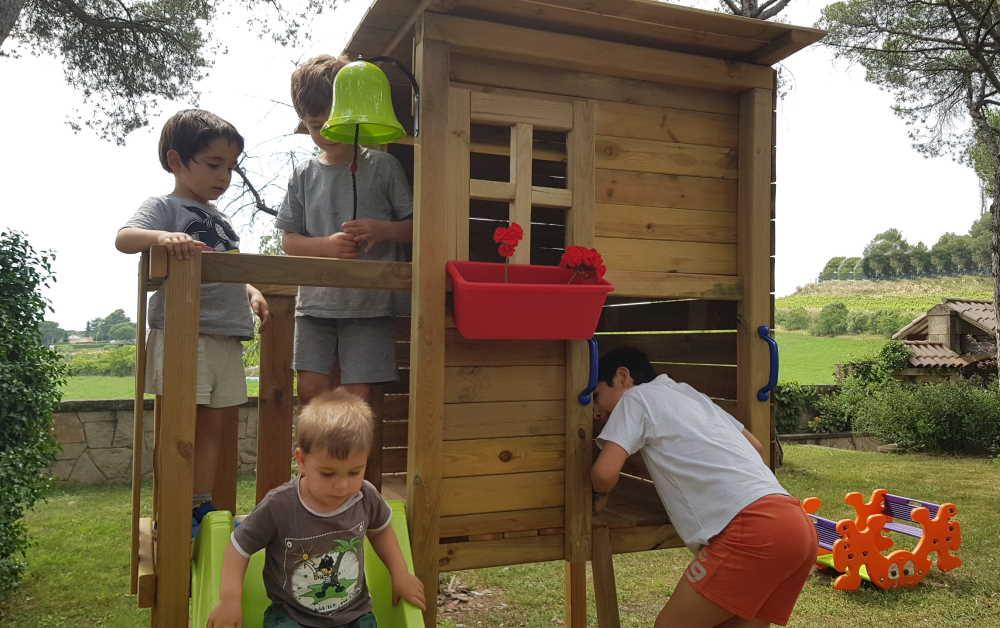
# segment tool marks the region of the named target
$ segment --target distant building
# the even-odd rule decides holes
[[[72,334],[68,336],[67,342],[70,344],[74,344],[89,343],[94,342],[93,338],[91,337]]]
[[[894,334],[892,338],[900,341],[909,348],[912,354],[908,367],[901,373],[906,380],[919,382],[953,379],[978,373],[990,375],[996,372],[996,339],[997,322],[992,301],[960,299],[946,299]]]

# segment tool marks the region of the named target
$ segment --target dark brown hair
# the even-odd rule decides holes
[[[316,397],[300,411],[297,429],[297,445],[305,455],[317,448],[323,448],[334,458],[342,460],[359,451],[370,452],[373,439],[373,414],[369,405],[359,397],[339,388]]]
[[[329,114],[333,98],[332,85],[337,72],[350,61],[344,57],[336,57],[328,55],[320,55],[306,60],[294,70],[291,79],[291,98],[296,113],[300,119],[310,116],[324,116]]]
[[[187,165],[190,159],[202,151],[214,140],[222,138],[238,147],[238,152],[242,152],[244,145],[244,139],[233,125],[220,117],[210,112],[198,109],[188,109],[177,112],[164,124],[159,141],[159,157],[162,167],[168,172],[172,172],[167,161],[167,151],[176,150],[183,164]]]

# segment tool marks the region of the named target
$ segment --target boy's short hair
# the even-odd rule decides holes
[[[222,138],[238,147],[238,152],[242,152],[245,140],[231,123],[208,111],[197,109],[188,109],[177,112],[169,118],[162,128],[159,144],[159,157],[162,167],[168,172],[172,172],[167,161],[167,151],[176,150],[183,164],[187,164],[190,159],[202,151],[214,140]]]
[[[291,97],[294,109],[300,120],[308,116],[325,116],[329,114],[333,99],[333,83],[336,73],[350,61],[345,57],[336,57],[329,55],[318,55],[307,60],[301,64],[293,71],[291,79]],[[301,123],[296,132],[306,132]]]
[[[637,348],[629,346],[623,346],[607,352],[600,359],[598,373],[599,379],[608,385],[613,387],[613,379],[616,371],[620,366],[628,369],[633,380],[636,385],[652,381],[657,375],[646,355]]]
[[[369,404],[357,396],[342,389],[337,389],[317,396],[301,410],[297,428],[298,446],[305,455],[316,449],[323,448],[331,456],[337,459],[345,459],[353,453],[360,451],[369,452],[372,446],[373,436],[373,413]]]

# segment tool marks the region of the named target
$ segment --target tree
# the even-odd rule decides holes
[[[909,264],[913,274],[919,277],[925,276],[931,273],[932,267],[930,251],[923,242],[919,242],[911,248],[909,252]]]
[[[905,275],[906,265],[905,260],[908,254],[910,247],[898,229],[890,229],[876,235],[870,243],[865,247],[863,255],[863,264],[865,268],[865,276],[874,279],[893,278]]]
[[[68,338],[68,332],[60,328],[58,323],[50,321],[44,321],[39,325],[39,330],[43,346],[50,346],[62,342],[66,342]]]
[[[725,8],[729,10],[735,15],[766,20],[777,15],[789,4],[790,0],[720,0],[720,4]]]
[[[825,265],[818,278],[819,281],[825,281],[838,279],[838,272],[845,259],[844,257],[833,257]]]
[[[82,124],[121,144],[128,133],[146,125],[161,101],[184,98],[197,102],[196,82],[203,77],[221,43],[210,36],[213,23],[219,15],[238,10],[248,10],[252,29],[271,34],[278,43],[285,44],[300,37],[303,24],[326,8],[334,8],[338,0],[298,0],[294,2],[241,0],[227,3],[222,0],[0,0],[0,47],[10,40],[7,52],[57,56],[63,63],[66,82],[80,93],[87,111],[73,113],[67,122],[77,131]]]
[[[866,70],[866,79],[891,92],[895,99],[894,111],[907,122],[915,148],[929,155],[948,153],[966,160],[977,143],[982,148],[977,171],[991,174],[994,184],[986,188],[994,192],[990,205],[991,224],[990,267],[994,282],[994,315],[1000,320],[1000,194],[1000,128],[995,122],[1000,114],[1000,8],[995,0],[850,0],[831,4],[824,9],[820,27],[830,31],[826,43],[839,48],[839,55],[861,64]],[[996,337],[998,373],[1000,369],[1000,331],[998,327]]]

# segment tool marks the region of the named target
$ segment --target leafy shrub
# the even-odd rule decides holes
[[[0,335],[0,488],[0,596],[18,585],[25,567],[25,552],[29,542],[22,516],[41,496],[49,481],[43,472],[54,459],[57,447],[52,434],[52,411],[59,400],[64,368],[58,354],[43,345],[41,329],[47,305],[40,292],[54,281],[51,270],[52,254],[34,250],[21,233],[3,230],[0,234]]]
[[[784,434],[795,433],[799,431],[799,422],[801,416],[815,408],[819,396],[814,386],[802,386],[795,382],[789,382],[778,385],[774,391],[775,411],[775,422],[778,433]]]
[[[123,345],[95,351],[84,351],[72,354],[68,359],[68,374],[72,376],[85,375],[123,376],[133,375],[135,368],[135,348],[131,345]]]
[[[852,310],[848,312],[847,324],[848,332],[854,334],[866,334],[873,333],[874,325],[874,313],[869,311],[861,310]]]
[[[808,311],[804,308],[799,307],[789,310],[779,310],[776,314],[776,322],[780,325],[789,330],[800,330],[809,329],[812,324],[812,317]]]
[[[827,305],[822,308],[816,320],[812,329],[813,335],[822,336],[833,336],[845,334],[847,330],[848,309],[843,303],[835,302]]]

